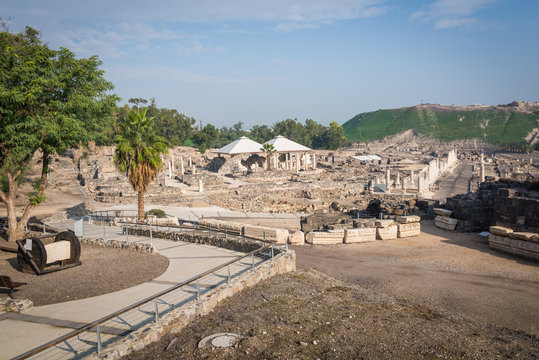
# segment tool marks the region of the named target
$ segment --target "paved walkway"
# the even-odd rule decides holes
[[[299,218],[304,214],[298,213],[287,214],[279,213],[259,213],[235,211],[216,206],[193,208],[187,207],[164,206],[147,204],[145,208],[146,211],[153,209],[162,209],[169,215],[175,216],[182,220],[191,221],[196,221],[200,218],[209,217],[215,217],[246,218],[259,218],[282,219],[295,219]],[[103,211],[110,210],[129,210],[133,212],[137,210],[136,204],[126,204],[107,207],[103,207],[99,209]]]
[[[469,182],[472,178],[473,174],[472,167],[473,169],[473,163],[468,161],[462,161],[457,167],[450,175],[441,182],[438,189],[434,194],[433,199],[439,200],[445,204],[447,198],[454,196],[458,194],[464,194],[468,193],[468,186]]]
[[[22,314],[8,313],[0,313],[0,359],[11,358],[70,332],[75,328],[98,319],[138,301],[233,259],[243,254],[216,247],[164,240],[153,238],[153,244],[160,253],[169,259],[169,267],[162,275],[148,282],[120,291],[85,299],[36,307]],[[155,303],[151,302],[106,323],[102,330],[102,340],[105,344],[132,327],[137,327],[155,319]],[[45,352],[39,357],[56,359],[82,357],[96,350],[96,334],[87,332],[68,342],[64,342]],[[196,287],[190,286],[182,290],[178,290],[159,299],[157,304],[159,313],[170,311],[174,307],[196,298]],[[200,281],[200,291],[204,292],[226,281],[228,269],[224,268],[218,273],[209,276]],[[230,267],[231,277],[251,269],[251,259],[245,259]],[[125,240],[120,227],[106,227],[107,239]],[[102,226],[85,223],[85,231],[88,233],[103,234]],[[149,243],[148,238],[129,235],[129,241]],[[66,228],[73,228],[73,221],[64,221],[62,225]],[[51,225],[60,227],[58,223]],[[256,258],[255,262],[263,261]]]

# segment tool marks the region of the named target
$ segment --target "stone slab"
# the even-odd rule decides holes
[[[436,214],[445,217],[450,217],[452,215],[453,211],[441,208],[435,208],[433,209]]]
[[[398,226],[396,225],[390,225],[392,226],[385,227],[381,227],[377,228],[377,239],[382,240],[389,240],[397,238],[398,232]]]
[[[507,236],[508,234],[513,232],[514,231],[510,228],[505,227],[501,226],[490,226],[490,233],[497,235],[503,236]]]
[[[322,244],[326,245],[331,244],[338,244],[343,243],[345,233],[344,230],[332,230],[325,232],[313,231],[306,234],[305,239],[306,242],[312,244]]]
[[[397,234],[398,238],[402,238],[419,236],[421,231],[420,223],[418,222],[416,223],[400,224],[400,223],[396,226],[398,227],[397,231]]]
[[[378,228],[385,228],[394,225],[394,220],[388,219],[386,220],[376,220],[375,222],[375,226]]]
[[[539,261],[539,244],[534,242],[514,239],[507,237],[494,234],[491,233],[489,236],[489,246],[490,248],[508,253],[525,257]]]
[[[305,242],[305,234],[301,231],[296,231],[289,234],[289,243],[295,245],[303,245]]]
[[[359,228],[345,229],[344,243],[351,243],[370,242],[376,240],[376,228],[372,227],[373,228]]]
[[[257,239],[264,240],[272,242],[285,244],[288,240],[289,234],[288,230],[275,228],[266,227],[258,226],[244,226],[243,231],[243,235]]]
[[[526,241],[533,241],[534,236],[538,235],[536,233],[526,232],[511,232],[507,234],[507,237],[514,239]]]
[[[438,215],[435,219],[435,225],[436,227],[451,231],[454,231],[458,221],[459,220],[455,219]]]
[[[407,216],[397,216],[396,219],[397,222],[403,224],[411,223],[415,223],[420,222],[420,217],[418,216],[413,215],[409,215]]]

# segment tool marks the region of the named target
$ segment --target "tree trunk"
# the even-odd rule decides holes
[[[140,191],[138,193],[138,222],[143,224],[145,216],[144,215],[144,192]]]
[[[267,170],[269,171],[271,167],[270,160],[270,156],[269,154],[265,157],[267,157]]]

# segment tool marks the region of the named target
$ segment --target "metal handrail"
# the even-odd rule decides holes
[[[244,255],[220,265],[203,273],[182,282],[151,296],[136,302],[126,307],[106,316],[85,325],[69,333],[26,352],[12,359],[19,360],[26,359],[56,345],[74,337],[84,332],[92,329],[98,325],[114,318],[169,293],[198,280],[221,269],[250,256],[272,247],[272,245],[267,245],[262,247]]]

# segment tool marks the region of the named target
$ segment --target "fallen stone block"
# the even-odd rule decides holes
[[[261,240],[265,240],[271,242],[285,244],[288,240],[289,234],[288,230],[275,228],[256,226],[243,226],[243,235],[253,238]]]
[[[433,209],[436,214],[445,217],[450,217],[452,215],[453,211],[441,208],[435,208]]]
[[[376,220],[375,222],[375,226],[378,228],[385,228],[394,225],[394,220],[388,219],[386,220]]]
[[[497,235],[503,236],[507,236],[508,234],[513,232],[513,230],[509,228],[501,226],[490,226],[490,233]]]
[[[415,223],[420,222],[420,217],[418,216],[413,215],[410,215],[406,216],[398,216],[396,217],[396,221],[399,223],[405,224],[410,223]]]
[[[377,239],[382,240],[389,240],[397,238],[398,232],[398,226],[396,225],[390,225],[392,226],[384,227],[378,227],[376,231],[377,231]]]
[[[436,227],[451,231],[455,231],[454,230],[457,224],[458,220],[456,219],[451,218],[438,215],[435,219],[435,225]]]
[[[357,219],[353,221],[353,227],[356,228],[371,228],[375,227],[375,220],[373,219]]]
[[[525,257],[536,260],[539,260],[539,244],[534,242],[514,239],[507,237],[498,235],[491,233],[489,236],[489,247],[493,249]]]
[[[301,231],[296,231],[289,234],[289,243],[295,245],[303,245],[305,242],[305,234]]]
[[[417,223],[397,224],[398,229],[397,234],[398,238],[402,238],[419,236],[421,231],[420,223],[418,221]]]
[[[370,242],[376,240],[376,228],[372,227],[373,228],[359,228],[345,229],[344,243],[351,243]]]
[[[526,241],[532,241],[533,243],[533,238],[536,234],[537,233],[525,232],[511,232],[507,234],[507,237],[514,239]]]
[[[326,245],[331,244],[338,244],[343,243],[345,233],[344,230],[331,230],[326,232],[313,231],[306,234],[305,239],[307,243],[314,244],[322,244]]]

